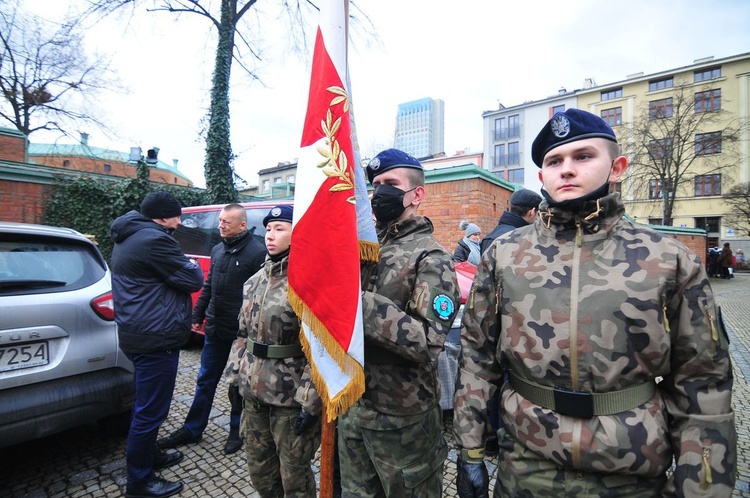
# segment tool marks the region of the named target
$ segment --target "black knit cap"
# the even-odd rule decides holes
[[[517,190],[510,196],[510,205],[528,208],[537,208],[542,201],[542,196],[528,189],[522,189]]]
[[[603,138],[617,143],[616,135],[610,126],[601,118],[591,113],[577,109],[572,108],[562,112],[556,113],[545,125],[532,143],[532,159],[537,166],[541,168],[545,155],[551,150],[561,145],[580,140],[591,138]]]
[[[152,219],[172,218],[181,215],[181,206],[178,200],[171,193],[164,191],[157,191],[149,194],[142,202],[140,207],[140,211],[142,215]]]

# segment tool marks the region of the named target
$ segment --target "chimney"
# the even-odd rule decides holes
[[[593,78],[586,78],[584,81],[584,89],[589,89],[595,86],[596,86],[596,84]]]
[[[178,168],[178,159],[173,159],[173,166],[176,171]]]
[[[88,142],[89,134],[84,132],[79,132],[80,136],[80,141],[81,145],[87,146],[88,144]]]
[[[567,93],[567,90],[563,87],[561,87],[558,91],[558,95],[563,95]]]

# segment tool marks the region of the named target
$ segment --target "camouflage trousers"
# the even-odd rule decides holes
[[[342,493],[343,498],[408,497],[442,497],[443,468],[448,449],[442,434],[442,416],[439,406],[424,414],[401,417],[378,414],[373,418],[367,416],[367,422],[363,423],[359,406],[355,405],[338,419],[338,437]]]
[[[496,483],[494,489],[493,498],[509,497],[518,498],[640,498],[661,497],[667,475],[649,478],[642,476],[619,474],[603,474],[564,469],[519,444],[508,435],[503,428],[497,432],[500,443]]]
[[[321,428],[319,423],[300,436],[294,434],[294,424],[300,412],[300,408],[277,407],[245,399],[244,404],[244,427],[245,445],[249,474],[253,486],[262,498],[316,498],[316,485],[311,463],[320,444],[320,434]]]

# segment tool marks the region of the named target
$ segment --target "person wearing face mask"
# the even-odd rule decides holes
[[[264,267],[245,282],[239,318],[239,332],[228,361],[229,373],[238,377],[239,391],[244,399],[245,445],[249,475],[253,486],[262,498],[273,498],[287,496],[315,498],[316,486],[311,464],[320,442],[321,427],[319,417],[323,405],[311,379],[309,363],[303,353],[299,338],[301,324],[287,297],[287,273],[292,230],[293,208],[289,205],[280,205],[271,209],[263,221],[266,231],[265,241],[268,254]]]
[[[365,339],[365,393],[338,421],[338,442],[343,496],[355,497],[394,496],[442,496],[443,464],[449,450],[442,434],[442,415],[439,403],[440,391],[437,370],[437,359],[457,310],[460,293],[451,256],[433,237],[433,226],[429,219],[416,214],[425,197],[424,170],[416,159],[400,150],[388,149],[379,153],[367,166],[367,174],[374,191],[371,201],[380,243],[379,262],[362,266],[362,308]]]
[[[735,480],[736,438],[731,400],[733,379],[727,340],[701,260],[678,240],[626,219],[620,193],[609,193],[609,185],[620,181],[628,165],[611,128],[600,117],[574,108],[554,115],[532,143],[532,158],[540,169],[543,199],[535,223],[500,236],[483,255],[463,316],[461,335],[462,354],[454,401],[454,433],[459,452],[457,486],[459,497],[488,497],[488,474],[482,458],[487,431],[487,402],[499,390],[504,428],[498,431],[499,453],[494,497],[592,497],[731,496]]]

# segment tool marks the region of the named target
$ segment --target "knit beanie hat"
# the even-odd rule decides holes
[[[140,211],[142,215],[148,218],[153,219],[171,218],[181,215],[181,206],[178,200],[171,193],[164,191],[157,191],[149,194],[142,202],[140,207]]]
[[[461,229],[465,229],[465,237],[467,238],[472,235],[481,233],[481,229],[475,224],[471,223],[463,219],[459,225]]]

